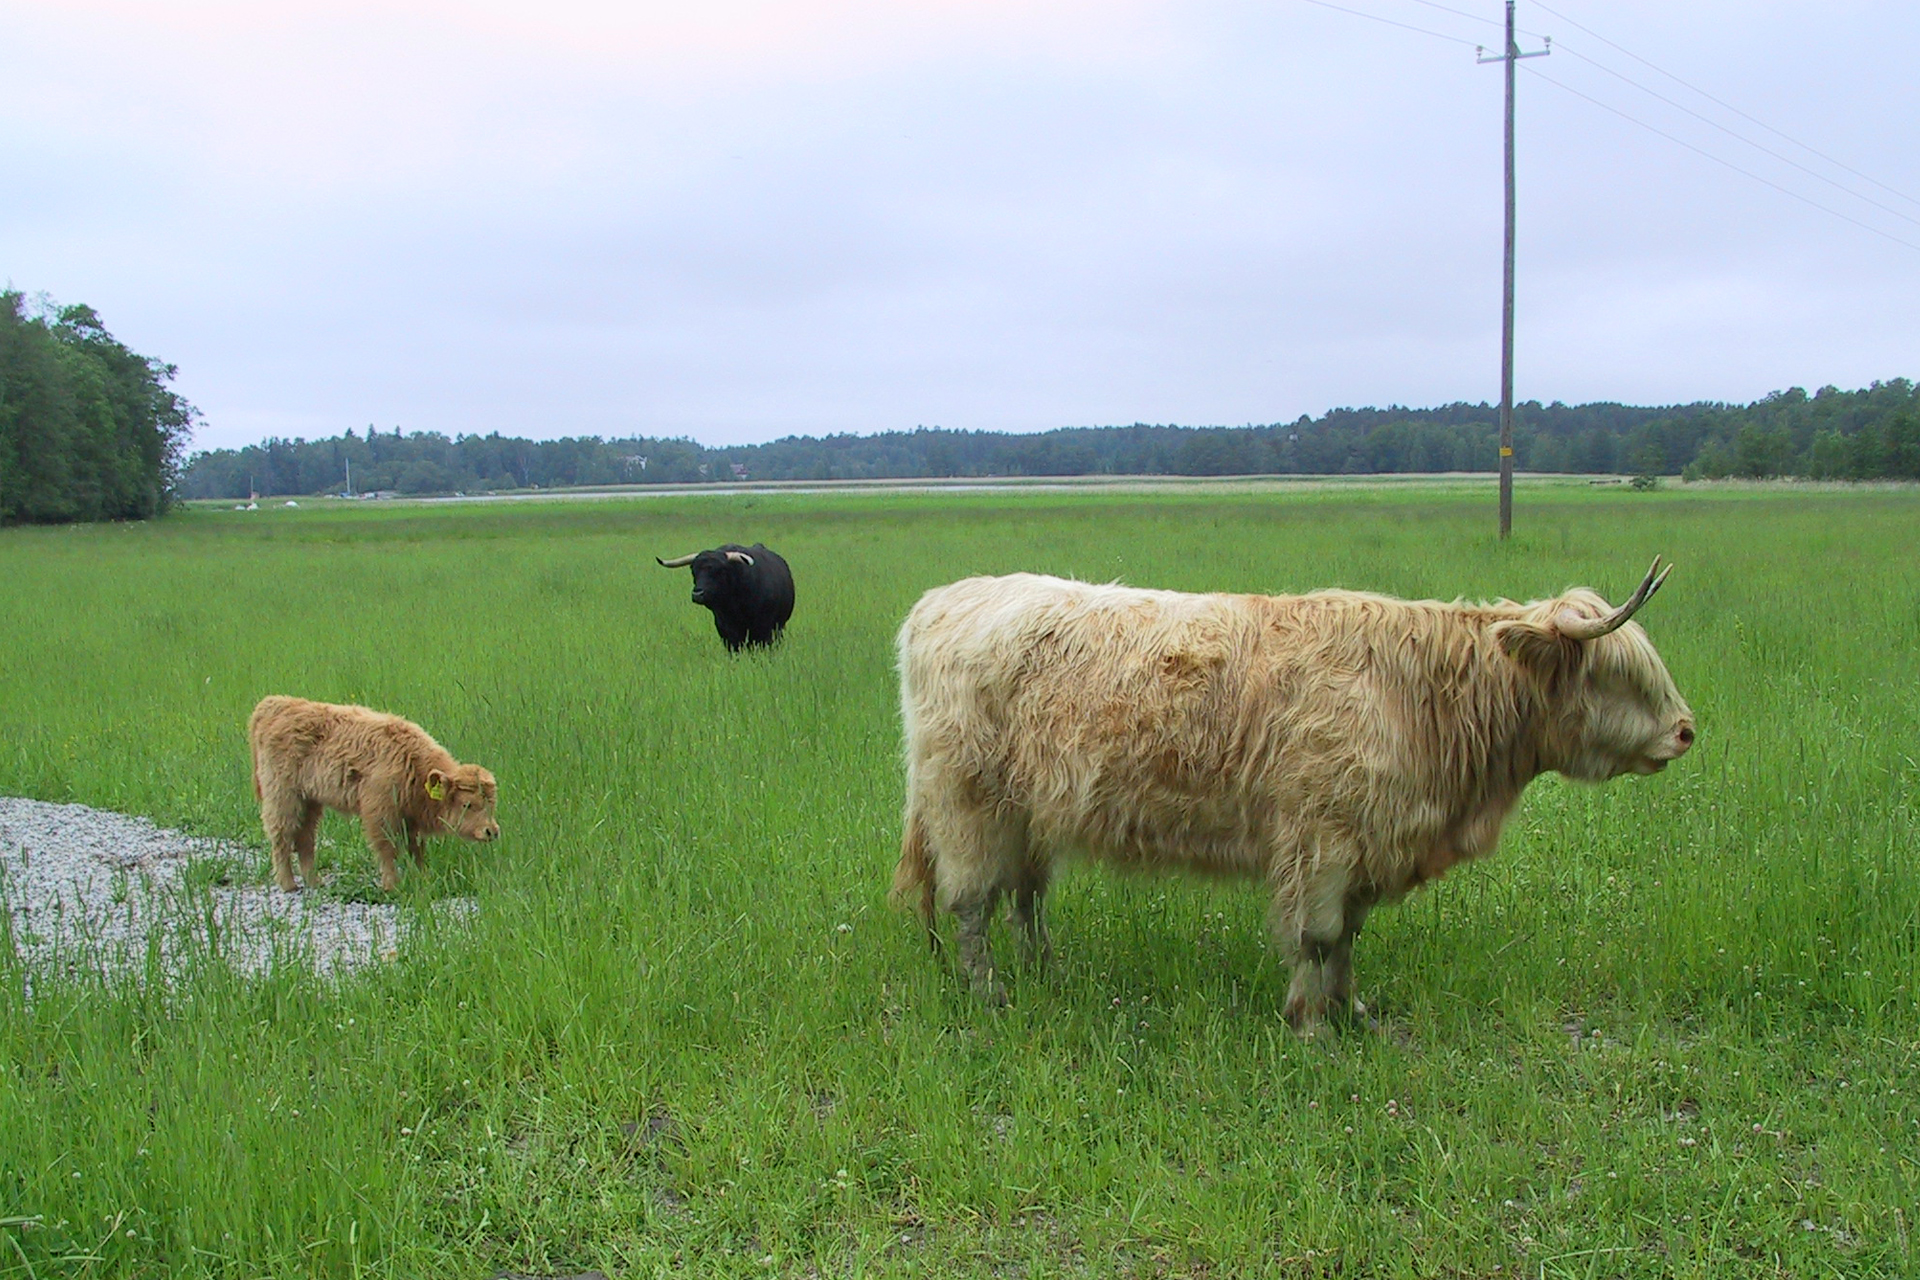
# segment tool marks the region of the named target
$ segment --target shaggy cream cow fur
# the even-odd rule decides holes
[[[1351,999],[1351,947],[1369,910],[1490,849],[1528,781],[1548,769],[1585,783],[1660,770],[1692,745],[1695,720],[1643,630],[1627,620],[1664,580],[1657,560],[1633,598],[1617,610],[1587,588],[1528,604],[1409,601],[1343,590],[1279,597],[1150,591],[1025,574],[964,580],[925,593],[897,637],[908,790],[895,899],[917,905],[931,932],[935,905],[956,915],[959,958],[977,993],[993,1004],[1006,999],[986,936],[987,921],[1004,893],[1027,956],[1041,961],[1049,949],[1040,906],[1057,859],[1074,852],[1132,867],[1174,867],[1264,879],[1272,892],[1271,927],[1294,968],[1284,1013],[1297,1030],[1364,1009]]]

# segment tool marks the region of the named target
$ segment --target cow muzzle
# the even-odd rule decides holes
[[[1685,754],[1690,749],[1696,738],[1696,730],[1692,719],[1682,719],[1647,756],[1648,767],[1645,772],[1657,772],[1664,769],[1670,762]]]

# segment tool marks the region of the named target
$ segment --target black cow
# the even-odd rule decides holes
[[[692,601],[711,610],[717,631],[729,651],[738,651],[744,646],[769,646],[779,637],[794,609],[794,586],[788,565],[780,556],[758,543],[748,548],[734,543],[668,560],[655,558],[662,567],[673,568],[691,565],[693,576]]]

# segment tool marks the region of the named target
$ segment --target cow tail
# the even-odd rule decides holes
[[[935,887],[934,868],[924,820],[917,811],[907,816],[899,861],[896,866],[889,901],[898,909],[915,909],[927,931],[930,946],[937,949],[940,943],[934,928]]]

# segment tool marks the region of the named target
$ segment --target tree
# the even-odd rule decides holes
[[[1920,479],[1920,416],[1913,413],[1901,413],[1886,425],[1886,476],[1905,479]]]
[[[1632,450],[1629,454],[1629,464],[1636,478],[1641,477],[1657,477],[1664,471],[1665,457],[1663,450],[1655,443],[1649,441]]]
[[[1736,466],[1738,474],[1752,478],[1767,478],[1789,473],[1790,442],[1787,431],[1779,427],[1767,427],[1755,422],[1749,422],[1740,429],[1735,441]]]
[[[764,444],[710,450],[687,438],[624,437],[547,440],[375,430],[321,441],[267,441],[261,446],[200,454],[189,465],[182,486],[191,497],[244,497],[251,474],[264,494],[328,492],[342,483],[349,460],[358,489],[466,489],[597,484],[686,484],[728,480],[736,463],[757,481],[941,476],[1105,474],[1323,474],[1452,470],[1488,472],[1498,466],[1495,412],[1488,404],[1458,403],[1431,408],[1343,408],[1285,423],[1228,428],[1138,423],[1109,427],[1069,427],[1029,434],[920,428],[867,435],[790,436]],[[1690,478],[1819,474],[1860,479],[1919,472],[1911,423],[1920,421],[1920,390],[1903,378],[1858,391],[1779,392],[1744,407],[1711,403],[1643,408],[1614,403],[1519,405],[1514,437],[1515,463],[1523,471],[1682,473]]]
[[[0,523],[146,518],[162,513],[174,500],[183,447],[197,412],[166,385],[177,375],[174,366],[134,353],[112,337],[93,308],[79,304],[59,308],[43,299],[30,315],[22,293],[0,290]]]
[[[1848,478],[1852,469],[1852,459],[1845,439],[1838,430],[1826,429],[1815,433],[1809,448],[1806,467],[1807,473],[1811,478],[1826,480]]]

